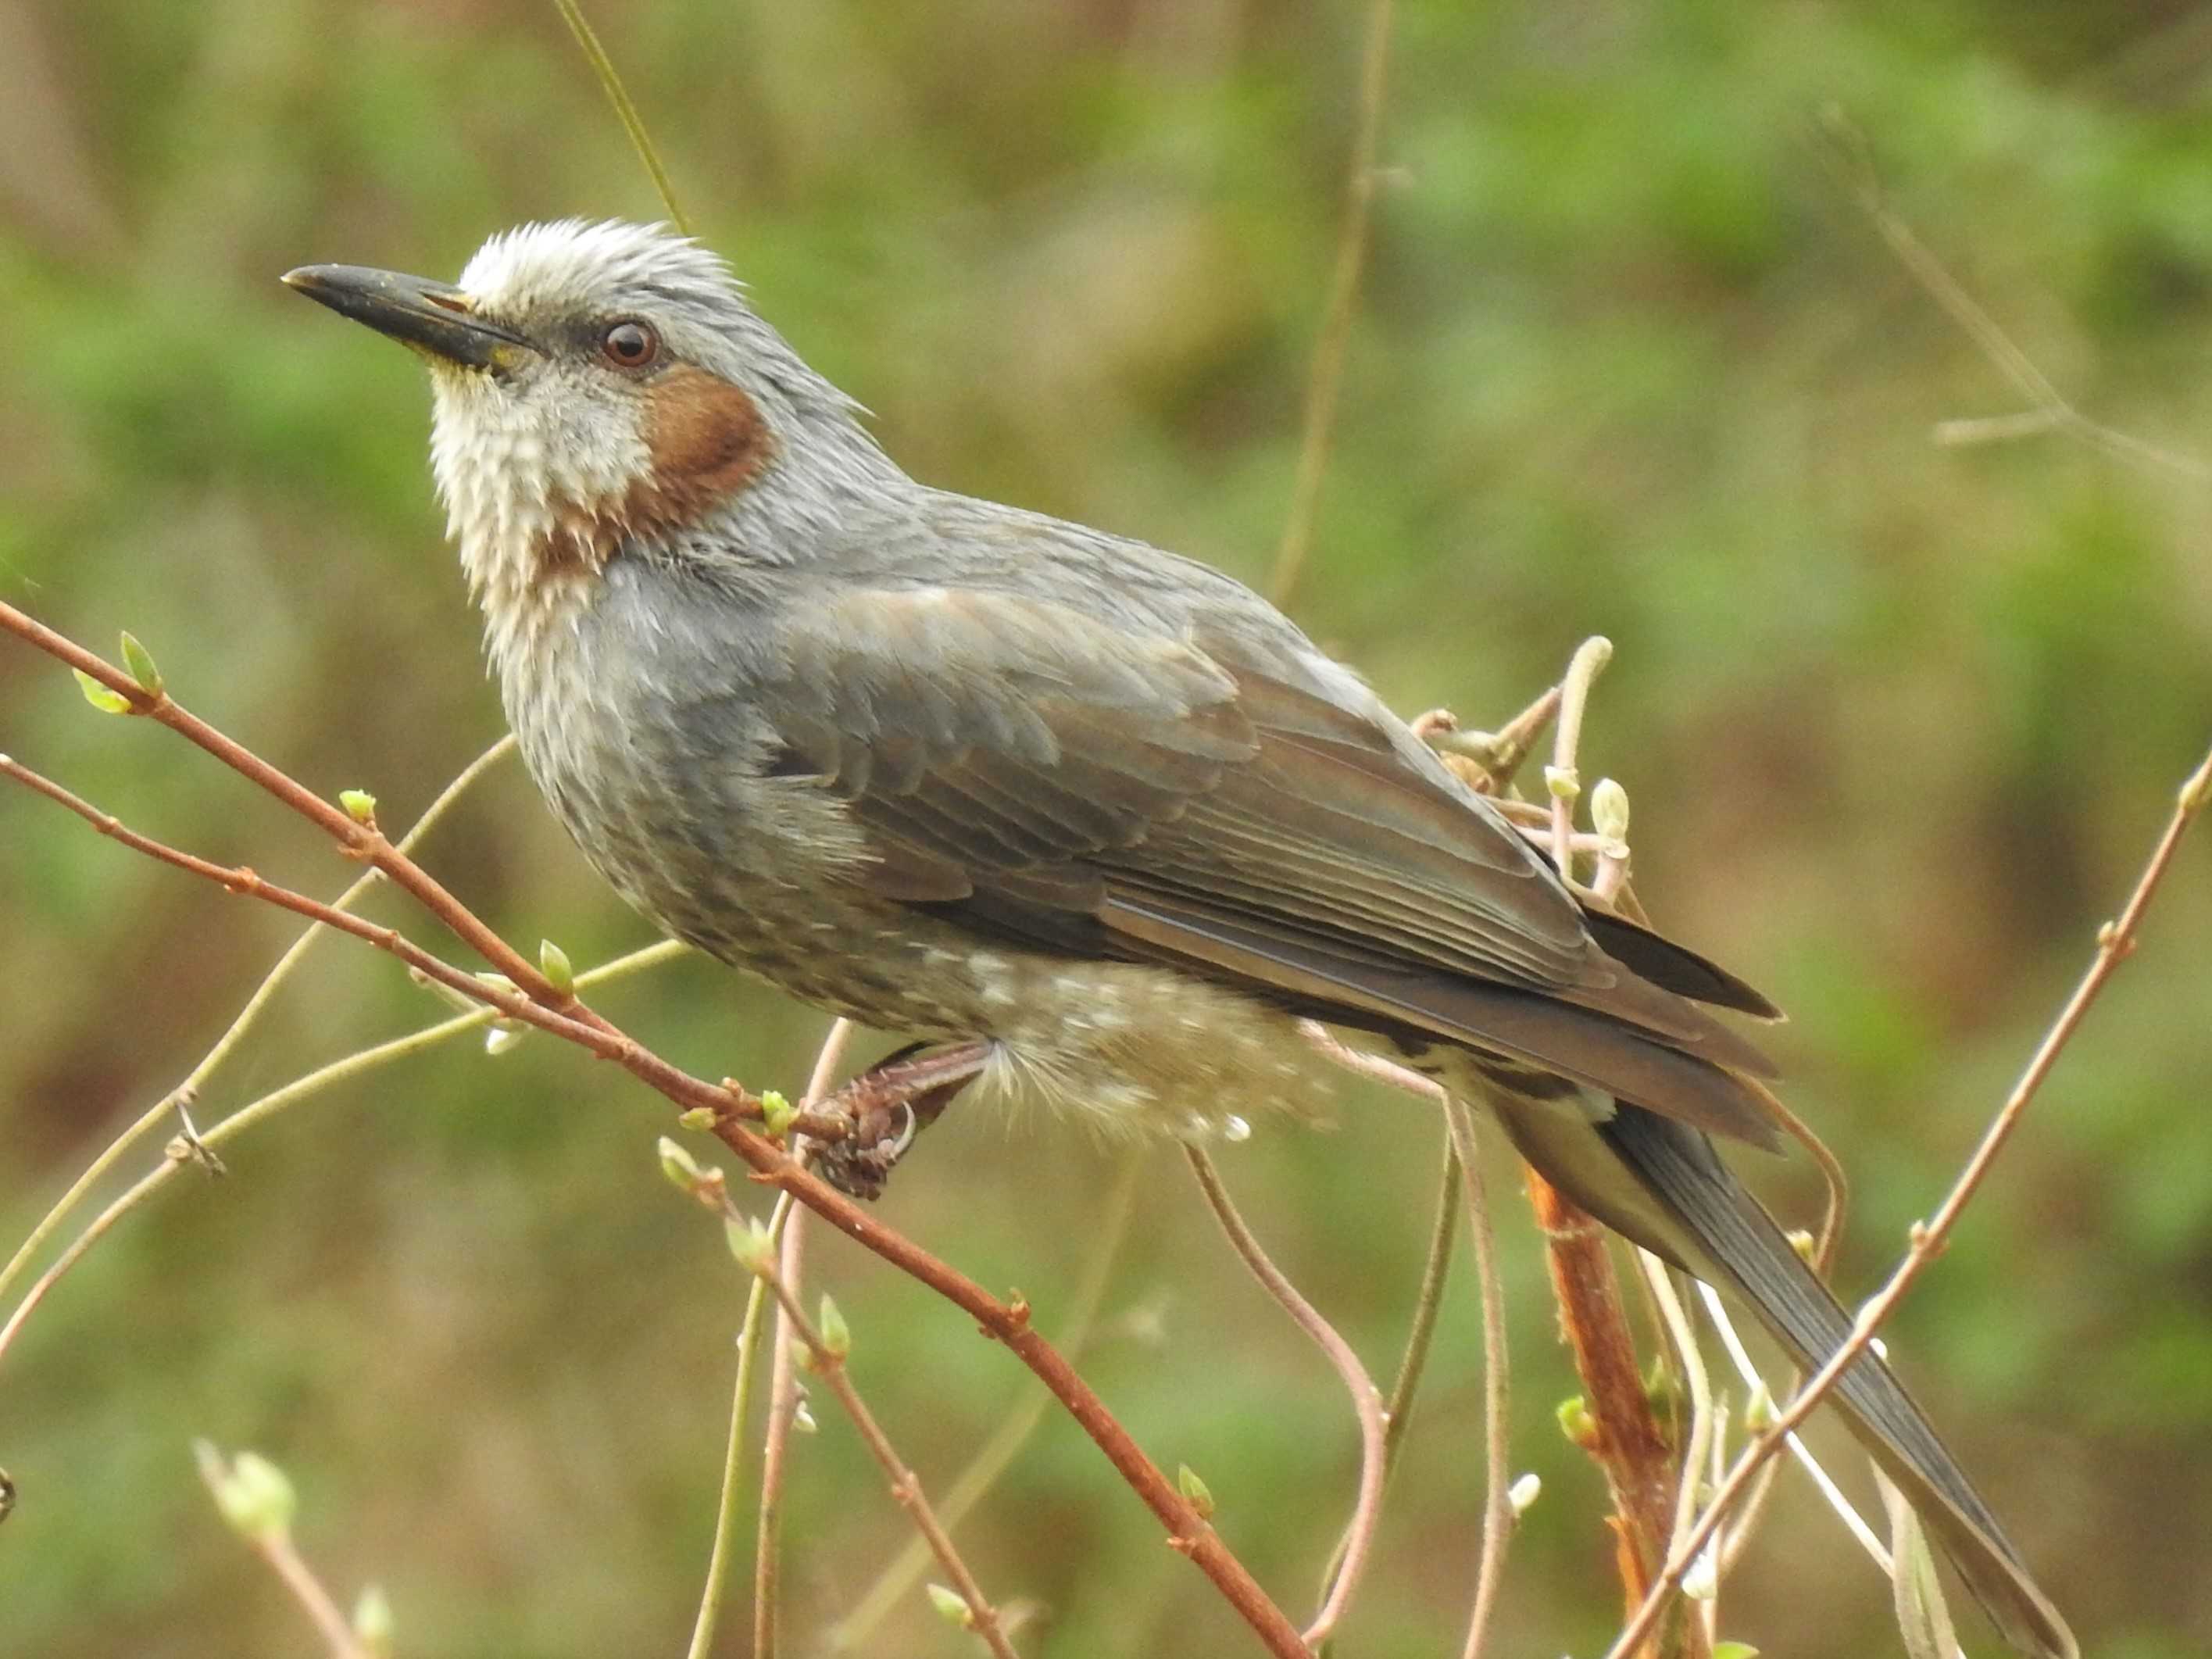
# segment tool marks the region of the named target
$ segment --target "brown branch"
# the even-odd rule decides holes
[[[681,1107],[711,1114],[714,1132],[765,1182],[785,1190],[848,1237],[960,1308],[991,1338],[1003,1343],[1046,1385],[1168,1531],[1170,1547],[1190,1558],[1279,1659],[1311,1659],[1297,1629],[1189,1503],[1144,1453],[1067,1361],[1030,1327],[1028,1306],[999,1298],[796,1164],[745,1122],[760,1117],[759,1101],[733,1084],[713,1085],[667,1063],[552,984],[390,842],[227,737],[65,637],[0,602],[0,627],[94,678],[141,713],[176,731],[323,830],[347,852],[376,865],[522,988],[514,993],[452,967],[396,934],[263,880],[248,870],[227,868],[124,830],[114,819],[12,761],[0,768],[139,852],[373,943],[478,1002],[613,1060]],[[842,1135],[842,1121],[810,1122],[803,1115],[794,1126],[818,1139]]]
[[[1523,1166],[1527,1191],[1546,1242],[1547,1263],[1562,1328],[1584,1389],[1593,1429],[1582,1447],[1602,1470],[1613,1503],[1618,1565],[1631,1608],[1646,1595],[1666,1555],[1676,1481],[1674,1449],[1650,1409],[1613,1263],[1601,1224],[1566,1199],[1531,1166]]]
[[[950,1578],[967,1611],[968,1624],[997,1659],[1018,1659],[999,1617],[933,1512],[913,1470],[902,1462],[848,1378],[842,1347],[828,1340],[805,1315],[791,1287],[772,1269],[765,1273],[788,1328],[807,1352],[812,1368],[839,1401],[890,1481],[892,1496],[908,1511]]]
[[[2095,956],[1931,1220],[1913,1224],[1906,1254],[1879,1292],[1861,1309],[1850,1335],[1765,1429],[1746,1446],[1694,1528],[1682,1539],[1606,1657],[1625,1659],[1650,1629],[1669,1594],[1753,1477],[1811,1412],[1868,1345],[1907,1291],[1942,1249],[1950,1232],[2017,1127],[2021,1117],[2118,964],[2132,953],[2140,922],[2187,830],[2212,798],[2212,753],[2208,756],[2179,790],[2176,806],[2118,918],[2100,929]]]
[[[1674,1528],[1674,1499],[1678,1480],[1674,1449],[1656,1418],[1645,1390],[1618,1279],[1602,1228],[1531,1166],[1524,1168],[1525,1185],[1542,1233],[1561,1328],[1584,1387],[1590,1426],[1582,1448],[1601,1466],[1613,1501],[1617,1563],[1629,1607],[1644,1601],[1666,1555]],[[1612,657],[1611,643],[1598,635],[1577,647],[1561,684],[1553,763],[1545,774],[1550,802],[1544,840],[1563,880],[1571,880],[1574,806],[1582,791],[1577,762],[1580,728],[1591,684]]]

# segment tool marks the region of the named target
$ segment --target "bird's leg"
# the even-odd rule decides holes
[[[844,1116],[850,1127],[845,1138],[822,1145],[817,1154],[817,1167],[825,1180],[851,1196],[871,1200],[879,1197],[890,1173],[921,1129],[934,1121],[955,1097],[981,1073],[989,1059],[990,1043],[980,1039],[939,1048],[920,1042],[902,1049],[850,1081],[821,1103],[819,1109]]]

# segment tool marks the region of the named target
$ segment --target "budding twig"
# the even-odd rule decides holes
[[[556,1012],[532,1000],[556,995],[538,970],[389,842],[164,696],[154,701],[131,679],[74,641],[0,602],[0,626],[131,701],[133,709],[171,727],[313,823],[349,853],[365,858],[440,917],[527,994],[519,996],[448,966],[391,934],[241,871],[231,871],[140,836],[128,845],[231,888],[364,937],[475,999],[617,1062],[680,1107],[711,1115],[714,1133],[765,1180],[788,1192],[849,1237],[963,1310],[986,1335],[1006,1345],[1052,1392],[1187,1554],[1279,1659],[1311,1659],[1297,1630],[1057,1350],[1030,1328],[1026,1310],[1001,1300],[799,1165],[743,1121],[760,1112],[759,1098],[693,1077],[629,1038],[573,999]],[[842,1119],[794,1126],[822,1139],[843,1133]],[[105,816],[78,802],[81,816],[100,827]]]
[[[904,1463],[853,1385],[846,1367],[846,1342],[834,1340],[807,1316],[778,1265],[779,1251],[770,1249],[748,1264],[768,1282],[795,1341],[805,1350],[812,1370],[838,1401],[890,1482],[891,1494],[908,1512],[967,1608],[967,1624],[998,1659],[1017,1659],[1000,1619],[933,1510],[912,1468]],[[834,1310],[824,1297],[824,1326]]]

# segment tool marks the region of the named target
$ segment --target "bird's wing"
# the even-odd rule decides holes
[[[757,706],[775,710],[783,771],[817,776],[848,801],[875,859],[861,876],[879,895],[1069,953],[1158,959],[1242,984],[1324,1017],[1476,1045],[1740,1139],[1776,1144],[1765,1094],[1750,1077],[1771,1073],[1765,1056],[1688,1000],[1704,994],[1765,1010],[1753,993],[1656,936],[1614,928],[1629,946],[1611,956],[1595,942],[1582,910],[1516,830],[1406,743],[1371,699],[1314,678],[1317,659],[1265,663],[1247,641],[1118,628],[1040,598],[969,588],[845,588],[780,619],[777,682]]]

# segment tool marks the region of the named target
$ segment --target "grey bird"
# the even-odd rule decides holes
[[[878,447],[848,399],[760,319],[719,258],[659,228],[564,221],[494,237],[453,285],[346,265],[295,270],[289,285],[427,358],[434,395],[434,470],[522,757],[549,805],[602,876],[664,930],[814,1005],[921,1042],[847,1093],[859,1144],[835,1172],[869,1191],[900,1144],[875,1145],[970,1080],[1053,1102],[1107,1132],[1201,1138],[1271,1110],[1311,1110],[1334,1069],[1296,1030],[1310,1018],[1395,1053],[1492,1110],[1521,1153],[1566,1194],[1627,1238],[1744,1301],[1802,1364],[1816,1364],[1845,1340],[1851,1321],[1717,1153],[1711,1135],[1776,1148],[1766,1057],[1705,1006],[1771,1018],[1766,1000],[1704,959],[1577,897],[1490,802],[1464,785],[1370,690],[1261,598],[1223,574],[1150,545],[914,482]],[[1866,1355],[1830,1398],[1913,1504],[2008,1644],[2037,1659],[2073,1659],[2075,1642],[1988,1509],[1885,1363]]]

